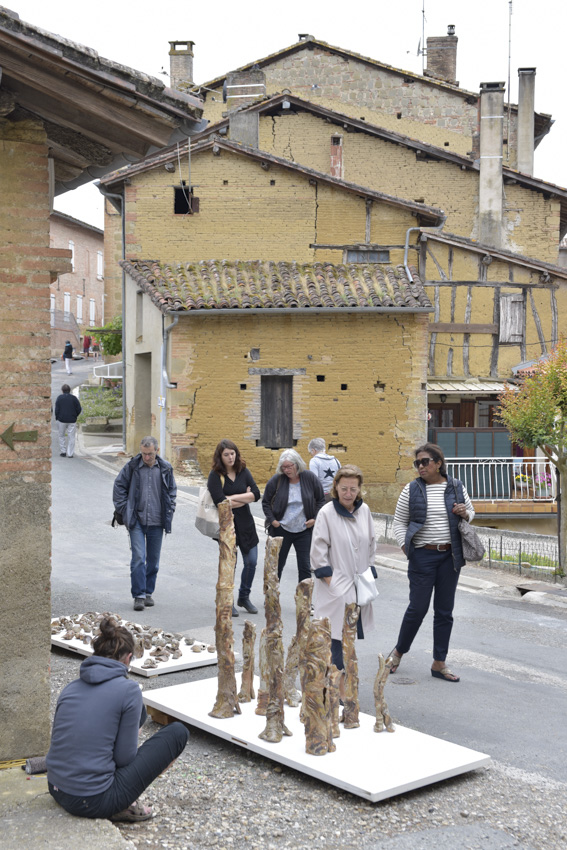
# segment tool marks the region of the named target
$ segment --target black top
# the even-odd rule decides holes
[[[233,482],[228,476],[224,476],[224,488],[221,484],[220,476],[213,469],[209,474],[207,486],[216,506],[227,497],[245,493],[249,486],[254,496],[254,501],[258,501],[261,496],[259,489],[248,469],[244,468],[236,476]],[[237,545],[243,554],[247,554],[253,547],[258,545],[259,541],[253,517],[248,503],[241,507],[233,509],[233,515]]]
[[[77,417],[80,415],[82,408],[78,398],[70,393],[63,393],[58,396],[55,405],[55,419],[64,423],[73,423],[77,421]]]
[[[283,474],[277,474],[271,477],[266,486],[262,502],[263,511],[270,525],[274,519],[280,522],[286,511],[289,495],[289,478]],[[325,495],[321,484],[317,476],[311,472],[307,470],[299,472],[300,488],[306,520],[315,519],[319,511],[325,504]]]

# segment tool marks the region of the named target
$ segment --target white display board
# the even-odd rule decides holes
[[[182,639],[178,648],[182,651],[181,657],[176,659],[171,658],[166,661],[158,662],[158,666],[154,668],[144,668],[143,665],[147,658],[150,658],[150,650],[145,650],[143,656],[139,658],[133,658],[129,669],[138,675],[146,677],[152,677],[168,673],[177,672],[199,667],[217,664],[218,658],[217,653],[207,651],[207,644],[199,641],[194,642],[203,648],[201,652],[195,652]],[[78,639],[64,640],[62,636],[68,631],[64,628],[57,634],[51,636],[51,641],[53,645],[72,651],[84,656],[89,656],[93,654],[92,646]],[[121,626],[130,621],[119,620]]]
[[[321,757],[306,754],[304,729],[299,719],[299,708],[285,707],[285,724],[293,734],[274,745],[257,737],[266,727],[266,718],[255,714],[256,702],[240,704],[242,714],[226,719],[217,719],[209,716],[217,694],[217,677],[190,683],[150,690],[142,694],[146,705],[263,756],[371,801],[375,802],[488,765],[491,759],[488,755],[397,725],[393,733],[372,731],[376,717],[360,713],[360,728],[346,730],[341,723],[341,736],[334,740],[337,750]],[[241,678],[239,673],[236,680],[239,686]]]

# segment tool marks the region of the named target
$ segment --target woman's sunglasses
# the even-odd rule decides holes
[[[428,466],[430,462],[433,462],[433,458],[428,457],[424,458],[418,459],[413,462],[414,467],[418,470],[420,466]]]

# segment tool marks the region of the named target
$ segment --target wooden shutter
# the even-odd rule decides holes
[[[261,411],[260,444],[267,447],[279,449],[293,446],[293,376],[261,376]]]
[[[499,342],[505,344],[517,344],[523,342],[524,316],[524,302],[523,295],[519,294],[503,295],[500,301],[500,323]]]

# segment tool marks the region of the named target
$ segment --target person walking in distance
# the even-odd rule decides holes
[[[77,419],[81,412],[82,408],[78,398],[72,394],[68,384],[63,384],[61,388],[61,393],[56,400],[55,407],[55,416],[58,426],[58,431],[60,451],[60,456],[72,458],[74,455]]]
[[[71,365],[73,357],[73,347],[69,339],[65,344],[64,351],[62,357],[64,361],[67,374],[72,374]]]
[[[177,488],[171,464],[159,456],[158,442],[154,437],[148,436],[141,439],[140,452],[124,466],[114,482],[113,499],[116,512],[122,515],[123,521],[129,532],[131,549],[131,589],[135,612],[154,605],[153,593],[156,585],[163,535],[171,532],[173,515],[176,507]]]
[[[341,465],[337,458],[331,455],[326,453],[326,446],[324,438],[313,438],[308,445],[308,450],[311,455],[311,459],[309,462],[309,470],[315,474],[319,479],[325,494],[325,501],[328,502],[331,498],[331,490],[334,478]]]

